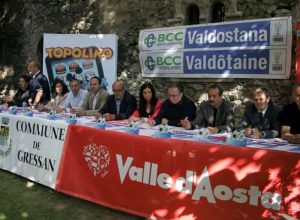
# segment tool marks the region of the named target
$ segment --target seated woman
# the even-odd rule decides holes
[[[38,105],[38,110],[41,111],[50,111],[51,109],[55,110],[57,107],[62,106],[66,99],[67,94],[69,91],[64,81],[58,78],[53,82],[51,89],[53,94],[51,101],[46,105],[45,106],[41,104]]]
[[[19,87],[17,92],[13,97],[11,96],[5,96],[3,100],[6,103],[3,105],[9,106],[16,105],[14,106],[22,107],[24,102],[25,104],[26,102],[26,106],[28,105],[29,93],[29,87],[30,77],[27,75],[21,75],[19,78],[18,83],[18,87]]]
[[[128,120],[129,120],[129,122],[137,120],[141,120],[146,123],[156,117],[159,112],[163,102],[156,97],[154,88],[152,84],[150,83],[145,83],[141,86],[139,94],[139,106]]]

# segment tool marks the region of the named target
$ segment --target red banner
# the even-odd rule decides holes
[[[152,219],[206,219],[214,220],[269,219],[284,219],[283,216],[300,217],[300,155],[288,152],[242,147],[168,139],[160,139],[110,131],[74,125],[70,125],[66,139],[56,186],[58,191],[110,207],[146,217]]]

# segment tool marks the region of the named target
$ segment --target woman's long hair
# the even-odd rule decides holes
[[[140,117],[148,117],[148,116],[153,114],[154,110],[155,107],[158,100],[158,98],[156,98],[155,91],[153,85],[150,83],[145,83],[141,86],[139,96],[139,107]],[[147,102],[143,95],[143,90],[147,88],[151,89],[152,95],[150,102],[150,113],[147,113],[146,108]]]
[[[54,97],[55,97],[59,94],[56,93],[56,86],[57,84],[61,84],[62,86],[62,95],[64,95],[69,92],[69,90],[67,86],[64,81],[58,78],[56,78],[53,83],[51,89],[53,96]]]
[[[23,74],[19,77],[19,81],[21,78],[27,83],[27,87],[26,90],[29,90],[30,82],[31,77],[25,74]],[[20,88],[17,89],[21,92],[22,92]]]

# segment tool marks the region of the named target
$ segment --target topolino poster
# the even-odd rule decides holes
[[[70,78],[75,77],[81,82],[82,88],[87,89],[89,88],[89,81],[91,77],[98,76],[102,81],[102,86],[108,90],[111,94],[111,85],[116,80],[117,72],[117,45],[118,37],[114,34],[44,34],[43,62],[43,72],[48,78],[51,85],[56,78],[62,79],[68,86]]]

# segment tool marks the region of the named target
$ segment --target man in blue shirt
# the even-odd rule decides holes
[[[45,76],[40,70],[40,66],[39,65],[36,61],[32,60],[31,59],[28,63],[27,69],[29,73],[30,76],[32,77],[30,81],[29,90],[30,97],[28,101],[29,105],[36,107],[39,103],[43,104],[47,104],[50,100],[50,88],[48,80]]]
[[[75,112],[79,109],[83,102],[88,92],[85,90],[81,89],[79,80],[75,78],[71,78],[69,85],[70,85],[70,90],[71,90],[67,95],[66,100],[62,106],[56,108],[56,112],[59,113],[64,111],[67,112]]]

